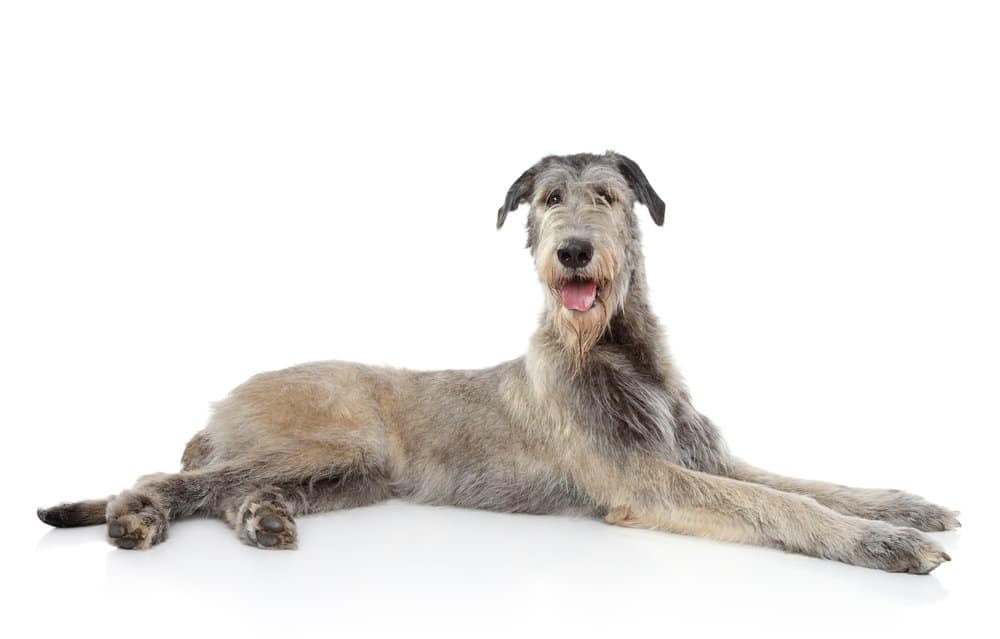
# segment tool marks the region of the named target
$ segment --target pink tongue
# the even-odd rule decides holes
[[[565,284],[561,290],[561,299],[563,304],[566,309],[580,311],[588,311],[594,304],[596,297],[596,283],[593,281],[573,281]]]

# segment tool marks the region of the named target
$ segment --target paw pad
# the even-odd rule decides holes
[[[167,518],[163,512],[150,497],[127,490],[109,503],[107,517],[107,535],[111,543],[119,548],[128,550],[137,549],[146,549],[164,540],[166,536],[167,526]]]
[[[296,547],[296,527],[291,515],[279,504],[268,502],[250,502],[244,506],[240,534],[241,539],[249,545],[271,549],[290,549]]]

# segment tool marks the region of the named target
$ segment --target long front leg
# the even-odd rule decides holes
[[[647,458],[625,475],[620,475],[626,489],[608,497],[626,501],[611,507],[607,520],[615,524],[658,529],[719,539],[769,546],[856,565],[896,572],[928,573],[949,558],[942,548],[917,530],[841,514],[822,505],[810,497],[783,492],[764,486],[688,470],[655,458]]]
[[[731,460],[724,472],[729,477],[774,488],[778,490],[812,497],[821,504],[840,513],[868,519],[885,521],[900,526],[907,526],[924,531],[940,531],[954,529],[961,525],[957,518],[958,512],[934,504],[916,495],[897,490],[855,488],[826,482],[798,479],[778,475],[752,466],[740,460]]]

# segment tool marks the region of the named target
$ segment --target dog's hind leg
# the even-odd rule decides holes
[[[296,543],[295,514],[315,512],[368,504],[390,496],[389,485],[378,465],[366,463],[361,451],[337,446],[315,446],[311,449],[285,453],[264,454],[207,466],[175,474],[155,474],[142,477],[133,489],[125,491],[110,501],[107,510],[108,537],[113,544],[124,549],[145,549],[165,540],[169,521],[196,514],[222,517],[235,528],[243,542],[262,547],[293,548]]]
[[[235,494],[227,500],[221,513],[222,517],[235,529],[240,540],[249,545],[269,549],[289,549],[297,547],[297,529],[293,516],[368,505],[391,497],[390,487],[376,476],[349,473],[341,477],[281,486],[276,485],[266,486]]]
[[[896,525],[912,527],[922,531],[939,531],[957,528],[961,525],[957,518],[958,512],[934,504],[918,496],[897,490],[855,488],[824,482],[791,478],[775,474],[752,466],[740,460],[731,460],[724,473],[731,478],[763,485],[786,492],[809,496],[821,504],[840,513],[868,519],[885,521]]]
[[[107,507],[107,534],[110,542],[122,549],[146,549],[165,540],[169,521],[199,513],[210,514],[217,510],[217,504],[226,496],[253,477],[266,471],[266,466],[260,461],[246,462],[231,462],[173,474],[159,473],[141,477],[133,488],[122,492],[110,500]]]
[[[65,503],[48,508],[39,508],[36,513],[41,521],[55,527],[76,527],[103,524],[107,522],[107,511],[109,503],[115,500],[114,496],[107,498]],[[210,463],[212,451],[208,436],[202,431],[197,434],[188,442],[182,457],[182,467],[185,471],[204,467]],[[116,507],[122,511],[120,502]],[[135,503],[130,508],[135,511]]]
[[[240,540],[245,544],[260,548],[273,549],[294,549],[297,544],[297,529],[293,516],[296,512],[297,500],[291,499],[278,486],[267,486],[237,493],[225,501],[221,515],[226,522],[235,529]]]
[[[122,549],[145,549],[165,540],[169,521],[196,514],[222,516],[236,495],[246,496],[261,487],[326,477],[333,473],[344,458],[330,448],[318,447],[313,449],[287,453],[259,454],[173,474],[155,474],[142,477],[134,487],[111,499],[107,508],[107,532],[110,542]]]
[[[331,476],[306,481],[249,488],[236,491],[222,502],[219,515],[235,529],[240,540],[251,546],[270,549],[282,549],[295,548],[297,544],[297,530],[293,516],[369,505],[388,498],[392,495],[390,483],[383,473],[376,469],[366,469],[356,466],[347,471]]]

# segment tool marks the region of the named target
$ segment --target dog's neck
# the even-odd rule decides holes
[[[670,373],[669,357],[662,328],[649,303],[644,266],[641,261],[632,273],[626,299],[622,308],[612,316],[607,329],[595,345],[595,349],[610,349],[625,356],[639,369],[664,382]]]

